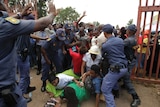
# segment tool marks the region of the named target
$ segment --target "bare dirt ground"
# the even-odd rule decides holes
[[[140,97],[141,101],[141,105],[138,107],[160,107],[160,83],[159,85],[155,84],[149,84],[135,83],[134,81],[134,85],[136,90]],[[32,101],[28,103],[28,107],[44,107],[44,105],[49,98],[48,94],[44,92],[42,93],[40,89],[41,89],[41,85],[42,83],[40,79],[41,77],[41,73],[40,75],[36,75],[36,70],[34,69],[32,69],[30,74],[31,78],[31,86],[36,86],[36,90],[33,92],[32,93]],[[120,92],[120,96],[117,100],[116,98],[115,100],[117,107],[130,107],[130,103],[132,100],[131,94],[130,96],[127,91],[123,89],[121,89]],[[82,107],[94,107],[95,100],[94,98],[90,98],[89,100],[83,102],[81,106]],[[106,107],[104,101],[101,101],[99,107]],[[66,107],[64,102],[64,104],[62,104],[62,107]]]

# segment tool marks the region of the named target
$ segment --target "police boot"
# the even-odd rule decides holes
[[[37,87],[32,87],[28,86],[27,91],[25,94],[27,94],[37,89],[35,88]]]
[[[136,95],[132,95],[133,99],[133,101],[131,103],[131,107],[137,107],[141,104],[141,100],[139,98],[137,94]]]
[[[41,88],[41,92],[44,92],[46,89],[46,81],[45,82],[44,80]]]
[[[112,90],[112,92],[114,96],[114,98],[119,98],[119,90]]]
[[[36,75],[40,75],[41,71],[37,70]]]

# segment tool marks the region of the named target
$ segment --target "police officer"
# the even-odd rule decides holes
[[[108,59],[109,67],[108,72],[103,79],[103,80],[102,84],[101,89],[106,101],[106,107],[113,107],[117,106],[115,104],[114,97],[112,93],[112,90],[118,90],[118,82],[116,81],[120,80],[118,79],[125,75],[128,70],[127,67],[127,59],[125,58],[124,49],[124,44],[123,40],[119,38],[112,35],[113,31],[113,26],[109,24],[105,24],[102,29],[107,40],[102,46],[102,54],[106,54],[106,58]]]
[[[63,49],[64,43],[65,38],[66,40],[66,35],[64,29],[62,28],[60,28],[56,30],[56,35],[52,35],[48,41],[44,42],[45,43],[41,45],[42,47],[41,46],[42,56],[42,75],[41,79],[43,83],[41,89],[42,92],[46,91],[45,90],[46,85],[46,81],[48,77],[50,69],[50,66],[53,66],[50,64],[54,64],[55,66],[56,72],[54,73],[60,73],[64,70],[63,69],[62,63],[60,59],[61,55],[60,57],[58,51],[60,48],[63,52],[64,51],[64,47]]]
[[[26,35],[26,34],[24,35],[20,35],[22,36],[17,37],[16,45],[17,57],[17,65],[18,71],[20,75],[19,78],[20,76],[19,82],[19,86],[22,91],[22,93],[23,95],[35,90],[37,88],[33,87],[30,87],[30,63],[29,59],[30,43],[30,37],[29,35],[31,34]],[[34,20],[34,16],[31,14],[30,14],[24,18],[27,20]],[[27,102],[30,102],[31,100],[31,98],[26,98]]]
[[[56,10],[54,5],[52,4],[54,3],[49,3],[49,13],[51,13],[47,16],[37,20],[19,20],[14,18],[19,18],[25,15],[26,15],[26,11],[31,7],[31,4],[27,5],[22,13],[23,14],[15,15],[12,17],[8,17],[8,13],[5,11],[7,10],[5,5],[4,5],[2,0],[0,0],[0,70],[1,68],[0,77],[0,107],[27,107],[27,105],[26,101],[22,95],[22,91],[20,89],[16,84],[16,75],[15,77],[16,71],[16,63],[17,61],[15,45],[15,41],[18,36],[25,34],[29,34],[39,30],[43,29],[53,22],[54,17],[56,14]]]
[[[128,62],[128,71],[124,77],[123,78],[124,85],[121,85],[128,90],[128,93],[132,95],[133,101],[131,103],[131,107],[138,107],[136,106],[140,105],[141,101],[140,101],[139,97],[136,92],[130,79],[130,77],[132,70],[134,67],[136,63],[136,58],[134,54],[135,54],[135,51],[134,46],[135,48],[137,43],[135,38],[135,34],[137,30],[137,29],[136,25],[132,24],[133,25],[129,25],[127,28],[126,35],[127,33],[128,39],[127,37],[124,41],[124,51],[126,55]]]

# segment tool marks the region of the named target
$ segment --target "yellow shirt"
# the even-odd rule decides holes
[[[141,48],[142,49],[142,53],[146,53],[147,49],[147,47],[142,47],[144,46],[141,47],[140,45],[138,49],[137,50],[138,54],[139,53],[141,52]],[[143,44],[147,45],[148,43],[148,38],[144,38],[143,40]]]

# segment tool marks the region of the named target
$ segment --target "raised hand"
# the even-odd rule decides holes
[[[21,15],[24,16],[26,16],[30,13],[27,12],[29,8],[33,7],[32,6],[32,3],[28,3],[30,4],[26,5],[22,11]]]
[[[54,6],[53,2],[49,2],[48,7],[49,5],[49,13],[52,13],[55,17],[57,15],[57,11],[55,5]]]

